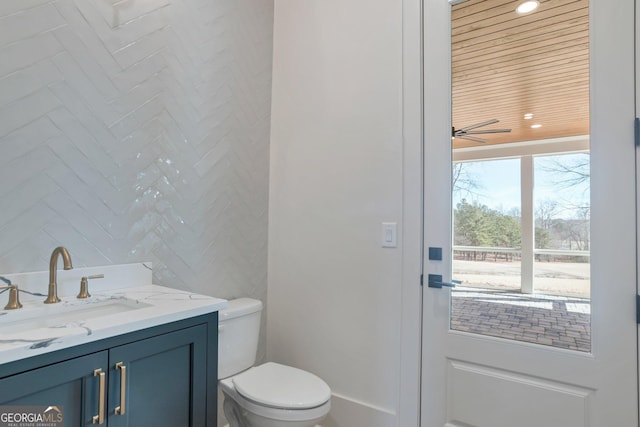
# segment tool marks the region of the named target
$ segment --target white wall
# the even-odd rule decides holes
[[[76,267],[152,260],[155,283],[225,297],[245,295],[266,298],[268,174],[272,53],[273,0],[129,0],[125,1],[83,0],[1,0],[0,5],[0,160],[0,273],[45,270],[53,247],[66,245]]]
[[[381,222],[398,222],[402,232],[403,175],[402,114],[402,2],[391,0],[275,0],[275,11],[269,226],[268,346],[266,358],[312,371],[327,381],[334,393],[333,410],[325,425],[349,427],[396,425],[399,396],[402,258],[400,249],[382,249],[381,244]]]

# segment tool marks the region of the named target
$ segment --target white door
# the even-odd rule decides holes
[[[634,0],[591,0],[589,4],[590,64],[591,233],[590,250],[591,295],[590,338],[587,349],[579,350],[455,330],[451,326],[451,287],[431,288],[427,286],[429,274],[442,275],[442,282],[450,283],[452,278],[452,207],[451,98],[450,57],[451,31],[451,7],[446,0],[424,0],[424,266],[421,425],[425,427],[549,427],[614,426],[629,427],[638,425],[638,376],[636,306],[636,189],[634,131]],[[541,6],[573,3],[540,0]],[[442,261],[434,250],[429,257],[429,248],[442,248]],[[488,110],[487,119],[493,118]]]

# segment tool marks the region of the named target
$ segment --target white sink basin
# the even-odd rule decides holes
[[[61,328],[70,325],[82,326],[80,325],[87,321],[106,316],[123,313],[143,308],[150,307],[150,305],[133,300],[122,298],[120,299],[112,299],[76,306],[65,305],[60,303],[51,305],[44,305],[40,308],[33,308],[22,313],[14,312],[16,314],[6,321],[0,317],[0,336],[13,335],[27,331],[45,328]]]

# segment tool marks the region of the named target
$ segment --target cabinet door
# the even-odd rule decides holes
[[[98,415],[100,392],[100,376],[93,373],[97,369],[101,369],[106,376],[107,369],[108,355],[107,351],[102,351],[8,377],[0,380],[0,406],[40,406],[46,408],[54,406],[61,411],[64,427],[76,427],[92,425],[93,416]]]
[[[178,331],[132,343],[111,349],[109,355],[110,370],[109,385],[109,427],[139,427],[143,426],[164,427],[204,427],[206,422],[206,387],[207,329],[205,325],[199,325]]]

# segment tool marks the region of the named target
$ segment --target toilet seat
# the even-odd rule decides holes
[[[220,380],[221,388],[226,399],[230,399],[247,413],[273,420],[284,422],[306,422],[310,420],[319,420],[325,417],[329,413],[331,406],[331,399],[328,400],[320,406],[308,409],[292,409],[274,408],[262,405],[244,397],[235,389],[232,378]]]
[[[246,371],[231,378],[234,388],[240,396],[259,405],[271,408],[297,410],[309,409],[321,406],[328,402],[331,396],[330,388],[323,380],[308,372],[295,368],[275,363],[269,362]]]

